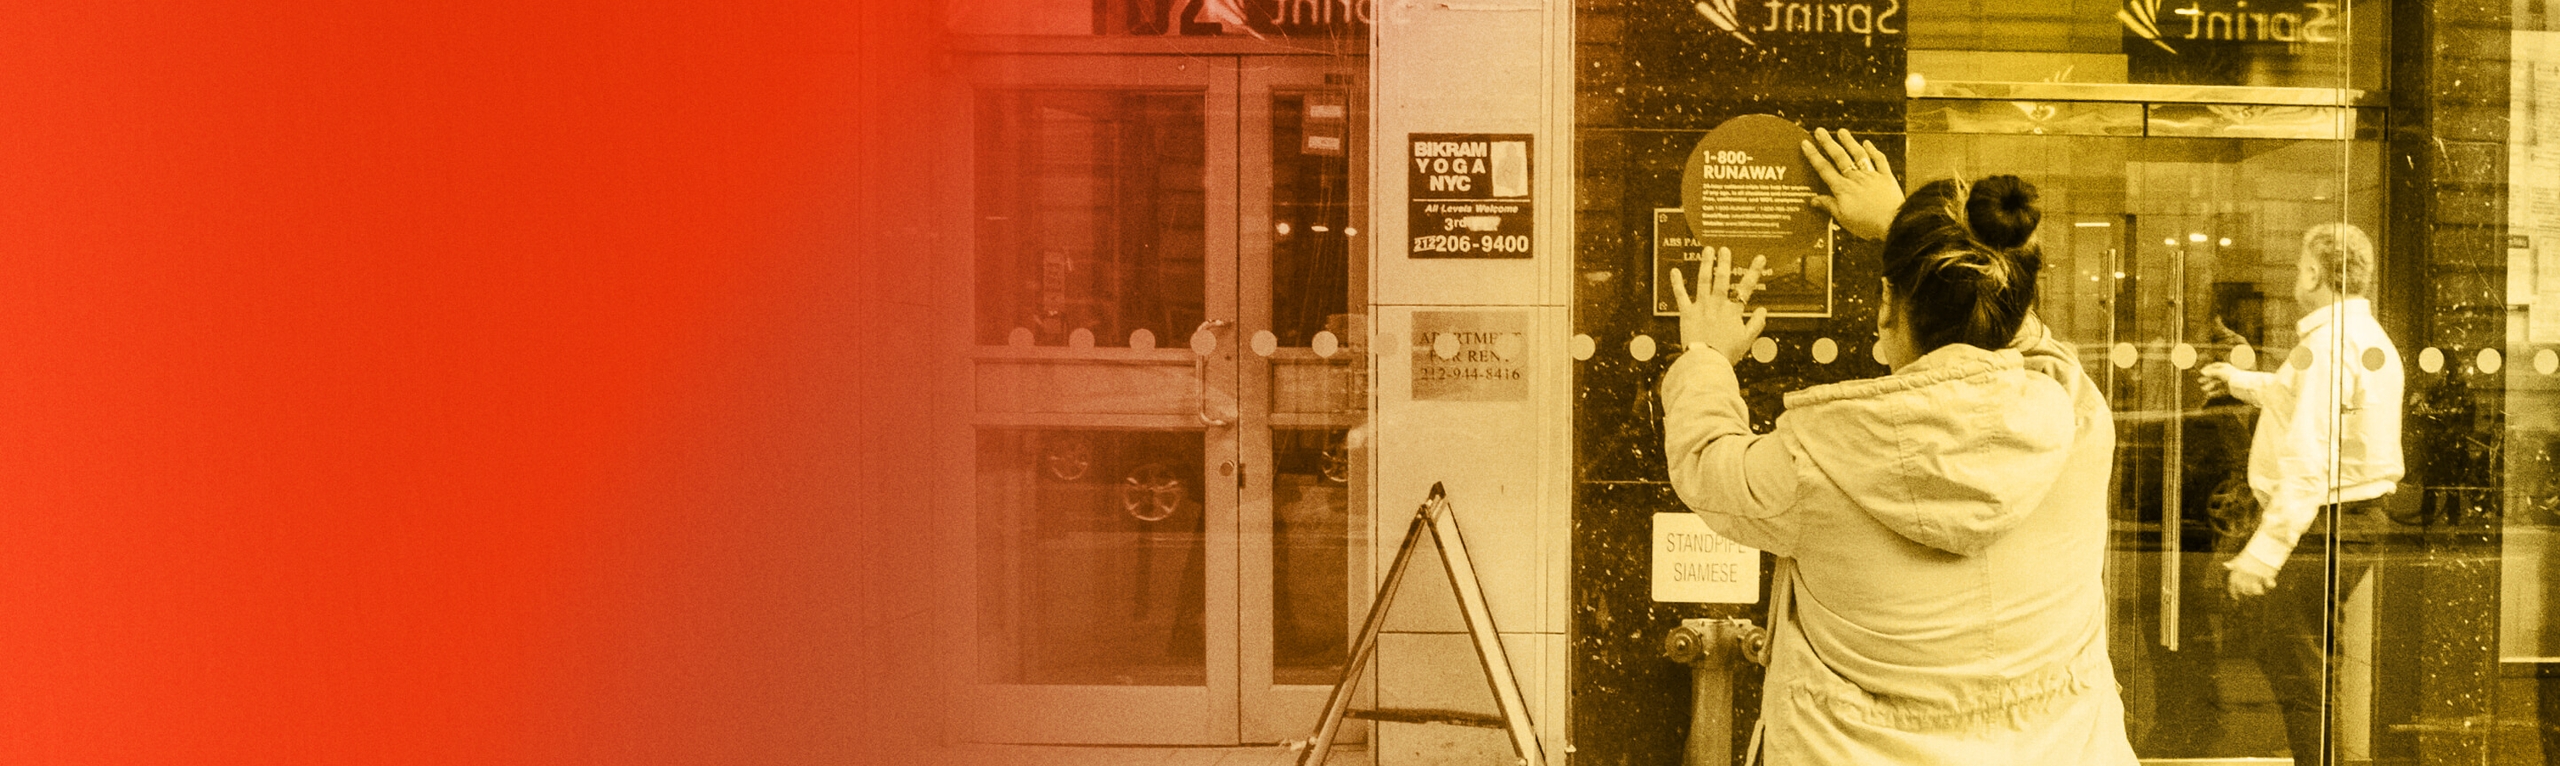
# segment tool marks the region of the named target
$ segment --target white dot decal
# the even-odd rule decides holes
[[[2189,343],[2181,342],[2172,347],[2170,354],[2170,361],[2178,370],[2187,370],[2193,367],[2197,359],[2198,353],[2196,348]]]
[[[2444,365],[2444,353],[2434,346],[2423,349],[2419,356],[2419,364],[2422,371],[2429,373],[2441,372]]]
[[[2110,362],[2115,366],[2121,369],[2131,369],[2139,359],[2139,351],[2134,345],[2128,342],[2120,342],[2113,347],[2110,352]]]
[[[2244,344],[2235,346],[2230,349],[2228,356],[2228,363],[2243,370],[2253,370],[2257,365],[2257,355],[2252,347]]]
[[[1649,335],[1638,335],[1629,342],[1629,352],[1636,361],[1648,361],[1654,357],[1657,349],[1655,341]]]
[[[1251,348],[1257,356],[1268,357],[1277,351],[1277,337],[1268,330],[1257,330],[1251,338]]]
[[[1197,356],[1206,357],[1216,353],[1218,346],[1218,341],[1215,332],[1206,326],[1194,332],[1190,339],[1190,347]]]
[[[1094,335],[1089,328],[1078,328],[1070,333],[1068,340],[1068,347],[1076,349],[1088,349],[1094,346]]]
[[[1156,337],[1152,331],[1141,327],[1130,334],[1128,342],[1129,347],[1135,350],[1153,350],[1156,346]]]
[[[1870,357],[1879,364],[1890,367],[1892,363],[1885,356],[1880,342],[1869,345]]]
[[[2290,350],[2285,361],[2286,365],[2298,370],[2307,370],[2312,366],[2314,359],[2314,352],[2306,346],[2297,345]]]
[[[2560,371],[2560,354],[2549,348],[2538,350],[2534,357],[2534,367],[2540,374],[2551,375]]]
[[[1819,364],[1829,364],[1836,360],[1838,353],[1838,344],[1832,339],[1826,337],[1818,339],[1812,344],[1811,351],[1812,358]]]
[[[1034,345],[1034,337],[1032,332],[1029,328],[1016,327],[1008,334],[1007,345],[1013,347],[1029,347]]]
[[[1311,340],[1311,350],[1320,358],[1329,359],[1339,352],[1339,342],[1336,336],[1330,331],[1320,331]]]
[[[1569,351],[1572,358],[1578,361],[1590,359],[1596,352],[1596,341],[1590,335],[1577,333],[1569,339]]]
[[[1775,359],[1778,351],[1776,342],[1772,339],[1765,337],[1755,339],[1751,349],[1751,358],[1762,363],[1769,363]]]
[[[1522,344],[1521,335],[1513,333],[1503,333],[1496,338],[1493,344],[1493,350],[1497,357],[1504,360],[1515,360],[1519,358]]]
[[[1436,333],[1432,339],[1432,354],[1443,361],[1454,359],[1461,349],[1457,334],[1452,332]]]
[[[2367,371],[2378,371],[2382,369],[2386,361],[2386,352],[2378,347],[2366,348],[2360,355],[2359,361]]]
[[[2475,364],[2480,371],[2485,374],[2493,374],[2499,372],[2503,366],[2503,355],[2495,348],[2484,348],[2477,355]]]

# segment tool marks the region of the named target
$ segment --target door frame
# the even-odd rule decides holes
[[[1175,56],[987,53],[963,59],[966,85],[940,106],[960,128],[947,137],[942,231],[950,246],[939,301],[947,310],[939,345],[960,352],[946,366],[945,380],[968,395],[953,399],[942,438],[939,488],[946,605],[940,620],[951,703],[946,721],[957,739],[978,742],[1221,745],[1280,742],[1308,734],[1332,686],[1274,683],[1273,428],[1352,428],[1374,407],[1365,385],[1356,382],[1359,412],[1330,415],[1273,411],[1274,363],[1321,363],[1304,347],[1255,354],[1252,335],[1272,322],[1271,111],[1274,94],[1331,90],[1347,95],[1350,221],[1368,225],[1366,65],[1326,66],[1332,57],[1197,55]],[[1203,306],[1217,339],[1216,351],[1199,365],[1185,337],[1159,337],[1157,349],[1017,347],[979,343],[976,334],[976,99],[985,89],[1182,90],[1202,94],[1207,142]],[[1206,684],[1193,687],[1055,686],[981,683],[978,677],[978,508],[975,446],[977,430],[988,426],[1203,432]],[[1019,380],[1132,377],[1179,381],[1183,391],[1160,397],[1120,396],[1102,406],[1046,406],[1017,391]],[[1346,536],[1346,636],[1371,599],[1367,549],[1368,461],[1354,452]],[[1366,314],[1366,248],[1352,246],[1346,312]],[[1365,352],[1365,342],[1345,338],[1344,353]]]
[[[980,344],[976,336],[976,102],[980,90],[1015,89],[1188,91],[1201,94],[1210,155],[1204,165],[1203,314],[1210,319],[1235,316],[1236,247],[1233,228],[1215,225],[1235,218],[1235,161],[1217,156],[1218,146],[1236,136],[1236,74],[1233,58],[1036,55],[984,55],[965,60],[963,83],[938,106],[956,128],[945,139],[946,168],[939,226],[950,254],[938,293],[943,380],[962,396],[950,397],[940,419],[938,492],[944,604],[939,619],[947,693],[946,724],[958,740],[983,742],[1125,744],[1233,744],[1237,742],[1237,645],[1218,637],[1237,634],[1234,477],[1216,475],[1219,464],[1234,464],[1236,429],[1204,423],[1210,417],[1234,418],[1236,340],[1231,326],[1217,331],[1218,349],[1201,361],[1184,337],[1160,338],[1156,349],[1031,347]],[[1200,686],[1029,685],[980,682],[978,665],[979,563],[976,441],[979,428],[1009,427],[1203,432],[1204,684]],[[1099,378],[1123,397],[1091,407],[1051,407],[1037,386],[1055,382],[1058,389]],[[1174,381],[1139,392],[1108,383],[1114,380]]]
[[[1322,713],[1332,686],[1276,683],[1274,632],[1277,611],[1273,430],[1283,428],[1348,429],[1360,426],[1374,407],[1365,384],[1353,383],[1363,404],[1358,413],[1276,413],[1273,383],[1276,365],[1323,363],[1307,348],[1279,348],[1267,357],[1257,352],[1239,356],[1238,452],[1251,480],[1240,493],[1238,508],[1239,553],[1240,735],[1243,742],[1277,742],[1309,737]],[[1271,110],[1274,95],[1331,91],[1345,94],[1348,221],[1359,227],[1369,226],[1367,67],[1327,68],[1327,56],[1261,56],[1242,58],[1239,64],[1238,177],[1238,321],[1241,337],[1273,326],[1273,255]],[[1368,547],[1370,468],[1363,449],[1349,446],[1350,496],[1343,543],[1346,549],[1346,636],[1373,599]],[[1367,314],[1367,249],[1356,239],[1348,249],[1347,313]],[[1368,368],[1365,359],[1346,362],[1355,377]],[[1344,355],[1366,346],[1346,341]]]

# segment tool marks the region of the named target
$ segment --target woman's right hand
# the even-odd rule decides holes
[[[1849,233],[1862,239],[1881,240],[1904,198],[1903,188],[1893,175],[1886,156],[1870,142],[1857,140],[1845,129],[1838,132],[1836,140],[1830,131],[1815,129],[1812,140],[1803,142],[1800,148],[1831,194],[1812,197],[1812,204],[1830,214]]]
[[[1765,327],[1767,307],[1759,307],[1746,317],[1741,308],[1759,288],[1759,274],[1765,267],[1765,257],[1757,256],[1747,269],[1738,269],[1731,262],[1733,257],[1729,247],[1706,248],[1697,291],[1693,298],[1684,276],[1675,269],[1671,273],[1680,320],[1681,341],[1687,349],[1710,349],[1736,364],[1745,356]],[[1734,276],[1736,271],[1744,272],[1738,282]]]

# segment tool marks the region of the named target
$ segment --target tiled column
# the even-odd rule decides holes
[[[1373,442],[1376,570],[1383,572],[1415,508],[1435,481],[1446,485],[1496,625],[1551,763],[1564,763],[1565,540],[1568,520],[1565,286],[1570,265],[1569,71],[1570,8],[1555,0],[1378,0],[1374,25],[1374,225],[1371,318],[1375,334]],[[1409,189],[1409,138],[1414,134],[1501,134],[1529,137],[1531,233],[1529,258],[1411,257],[1412,199],[1436,196],[1430,189]],[[1381,643],[1375,668],[1379,707],[1493,711],[1492,698],[1436,560],[1427,549],[1407,582]],[[1511,746],[1500,731],[1450,725],[1379,724],[1371,747],[1379,764],[1507,763]],[[1472,335],[1461,353],[1504,352],[1491,366],[1518,369],[1520,383],[1459,394],[1428,379],[1438,358],[1433,335],[1454,329],[1512,336],[1489,344]]]

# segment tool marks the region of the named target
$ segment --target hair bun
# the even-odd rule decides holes
[[[2041,212],[2035,205],[2039,195],[2033,185],[2014,175],[1997,175],[1984,178],[1972,184],[1966,206],[1969,226],[1975,236],[1985,244],[2002,249],[2019,247],[2030,240],[2040,222]]]

